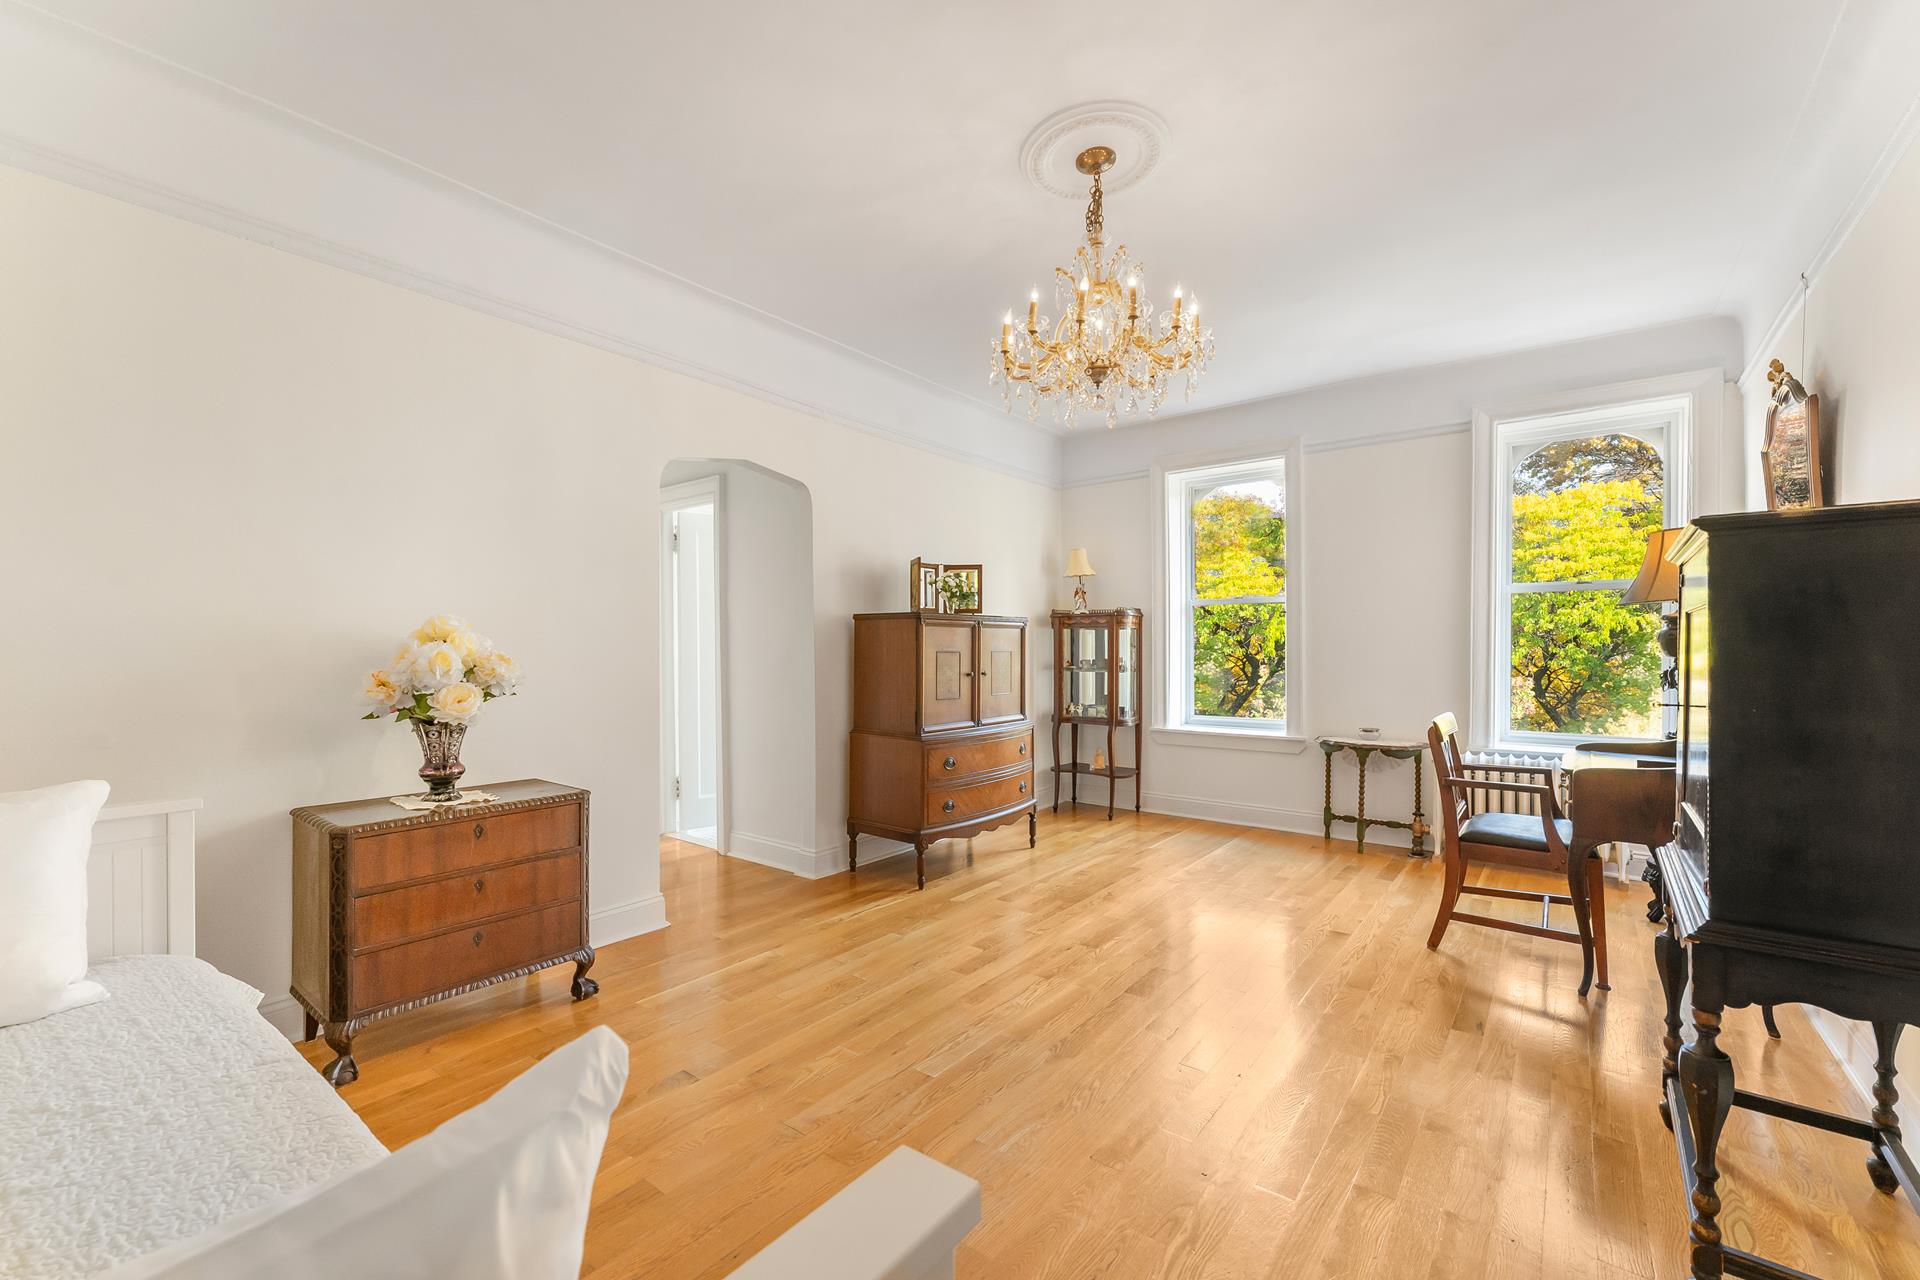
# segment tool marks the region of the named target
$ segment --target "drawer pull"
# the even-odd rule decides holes
[[[472,936],[473,945],[477,947],[482,944],[484,937],[484,932],[480,930],[476,930]]]
[[[948,798],[943,805],[943,811],[948,813],[953,812],[956,806],[954,800]]]
[[[485,828],[484,824],[476,823],[474,830],[474,834],[475,838],[483,838],[485,834]]]
[[[1022,755],[1026,754],[1028,750],[1028,744],[1023,740],[1018,747],[1018,753]]]
[[[1022,781],[1019,785],[1019,792],[1024,795],[1028,789],[1028,782]]]
[[[485,882],[484,878],[476,878],[474,882],[475,893],[484,892]]]
[[[944,769],[950,771],[956,768],[957,762],[955,756],[949,755],[944,758],[943,765]]]

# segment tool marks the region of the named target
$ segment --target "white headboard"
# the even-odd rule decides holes
[[[194,865],[195,813],[202,807],[199,799],[106,806],[96,821],[88,864],[88,960],[120,955],[164,953],[191,955],[195,953],[195,896]]]

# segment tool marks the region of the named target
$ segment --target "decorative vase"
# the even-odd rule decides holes
[[[434,803],[459,803],[463,798],[455,784],[465,771],[459,757],[467,726],[463,723],[442,723],[415,719],[410,721],[421,746],[424,762],[418,774],[429,785],[424,799]]]

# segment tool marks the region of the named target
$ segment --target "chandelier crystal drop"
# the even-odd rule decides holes
[[[1055,420],[1069,426],[1082,411],[1102,415],[1111,428],[1123,413],[1155,415],[1175,377],[1183,374],[1189,399],[1215,353],[1212,330],[1200,325],[1198,302],[1175,287],[1170,310],[1157,312],[1144,296],[1144,266],[1131,262],[1125,244],[1105,255],[1101,175],[1114,164],[1115,153],[1108,147],[1091,147],[1078,156],[1075,167],[1092,178],[1084,244],[1076,251],[1072,268],[1056,268],[1052,304],[1058,317],[1041,313],[1039,289],[1030,292],[1023,326],[1008,311],[993,349],[990,379],[1001,386],[1004,405],[1010,412],[1016,399],[1025,400],[1028,420],[1037,420],[1043,400],[1050,403]]]

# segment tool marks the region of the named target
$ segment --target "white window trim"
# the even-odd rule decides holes
[[[1152,466],[1149,490],[1149,526],[1152,531],[1151,596],[1148,606],[1149,637],[1160,641],[1149,645],[1149,728],[1155,741],[1163,745],[1299,753],[1313,740],[1305,731],[1308,681],[1298,677],[1307,671],[1307,638],[1301,620],[1308,616],[1310,593],[1310,554],[1307,550],[1307,493],[1302,442],[1296,437],[1262,448],[1246,447],[1156,458]],[[1274,463],[1283,465],[1286,491],[1287,551],[1287,696],[1284,729],[1184,722],[1178,713],[1186,701],[1174,695],[1174,679],[1186,671],[1186,649],[1191,637],[1171,620],[1186,617],[1186,575],[1173,573],[1169,547],[1184,547],[1188,534],[1184,510],[1179,502],[1169,502],[1170,478],[1176,474],[1203,469],[1236,469]]]
[[[1714,369],[1477,406],[1473,416],[1472,578],[1468,734],[1470,749],[1552,754],[1598,735],[1558,735],[1508,729],[1509,683],[1495,672],[1496,659],[1506,671],[1510,572],[1502,557],[1510,531],[1511,473],[1504,463],[1504,448],[1537,432],[1501,430],[1520,419],[1569,418],[1671,402],[1681,406],[1666,452],[1666,524],[1671,527],[1719,505],[1719,456],[1724,428],[1726,392],[1723,371]],[[1551,423],[1536,429],[1544,439],[1556,434]],[[1638,414],[1621,419],[1631,424]],[[1596,421],[1596,430],[1611,425]]]

